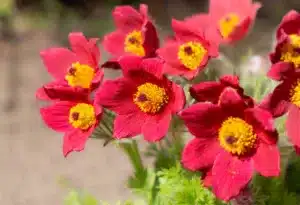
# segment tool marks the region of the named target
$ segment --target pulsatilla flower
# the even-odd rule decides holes
[[[227,87],[221,94],[218,104],[213,104],[209,102],[199,102],[182,111],[179,115],[184,121],[188,129],[195,137],[186,146],[183,152],[181,161],[184,167],[193,171],[204,170],[206,174],[206,183],[211,184],[214,192],[218,198],[226,201],[238,195],[243,188],[248,184],[252,177],[254,171],[258,171],[262,175],[267,177],[274,176],[278,176],[280,171],[280,154],[276,145],[278,136],[276,129],[273,126],[273,120],[272,116],[268,111],[255,107],[247,107],[243,99],[234,88]]]
[[[157,33],[155,27],[151,21],[148,15],[148,8],[146,4],[141,4],[139,11],[136,10],[130,6],[118,6],[114,9],[113,14],[114,21],[117,28],[114,32],[108,34],[104,37],[103,44],[104,48],[112,55],[112,59],[105,63],[102,67],[108,67],[119,68],[117,62],[119,57],[125,55],[134,55],[144,57],[154,57],[156,50],[159,46],[159,41]]]
[[[274,117],[279,117],[287,113],[286,126],[287,135],[289,139],[296,147],[300,148],[300,130],[299,126],[300,120],[300,73],[295,70],[293,66],[289,66],[284,73],[277,73],[273,72],[274,76],[281,76],[283,79],[279,85],[275,88],[273,92],[269,95],[261,102],[259,106],[271,112]],[[280,72],[279,70],[276,71]]]
[[[280,74],[285,72],[291,64],[295,69],[300,68],[300,14],[295,11],[290,11],[283,19],[277,30],[277,38],[278,42],[274,52],[270,54],[270,59],[273,64],[268,74],[271,79],[277,80],[281,80],[284,75]],[[279,74],[277,76],[274,74]]]
[[[175,38],[171,39],[171,38],[166,41],[165,46],[157,51],[158,55],[165,60],[164,73],[183,76],[188,79],[194,78],[206,65],[211,57],[218,57],[218,46],[204,31],[194,27],[186,21],[179,21],[172,19],[172,27],[175,34]]]
[[[209,11],[211,25],[215,25],[218,28],[219,34],[224,43],[233,43],[245,37],[251,25],[256,17],[257,10],[261,7],[261,3],[252,3],[252,0],[229,0],[225,1],[219,0],[210,0]]]
[[[199,102],[203,102],[208,101],[213,103],[216,104],[219,102],[219,98],[224,90],[225,89],[229,87],[233,88],[241,95],[245,102],[249,107],[253,107],[254,106],[254,102],[252,98],[244,94],[244,90],[241,86],[240,88],[239,80],[238,76],[230,75],[225,75],[221,77],[220,78],[219,82],[213,81],[206,81],[195,84],[189,89],[191,96]]]
[[[152,142],[160,140],[167,134],[172,114],[174,114],[184,107],[185,99],[183,90],[177,85],[166,78],[162,73],[163,62],[159,59],[153,58],[145,59],[135,56],[128,56],[120,58],[120,62],[124,77],[114,80],[107,80],[96,93],[95,98],[98,103],[107,108],[113,111],[117,114],[114,124],[114,137],[118,139],[133,137],[137,135],[142,134],[147,141]]]
[[[70,33],[69,38],[72,50],[64,48],[52,48],[42,51],[41,55],[43,62],[47,69],[54,79],[55,80],[38,89],[36,94],[37,98],[44,100],[71,100],[77,98],[87,97],[90,91],[91,91],[98,87],[103,77],[103,71],[99,69],[100,52],[97,46],[97,39],[93,39],[87,40],[82,33]]]
[[[71,151],[76,151],[78,152],[83,150],[85,146],[86,142],[99,122],[102,115],[102,108],[89,102],[83,101],[72,102],[64,101],[57,101],[47,107],[41,108],[40,111],[42,117],[44,121],[47,126],[55,131],[64,133],[63,144],[63,153],[66,158]]]

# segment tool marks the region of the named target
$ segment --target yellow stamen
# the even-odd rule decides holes
[[[139,86],[138,85],[137,92],[134,94],[133,99],[134,103],[139,107],[142,112],[154,114],[158,112],[162,109],[165,104],[167,104],[169,99],[166,90],[163,88],[151,83],[145,83]]]
[[[289,35],[289,43],[283,46],[281,57],[281,60],[285,62],[292,63],[293,63],[296,68],[300,68],[300,35],[292,34],[293,35]]]
[[[125,52],[131,53],[140,56],[145,56],[145,50],[143,46],[143,40],[142,33],[139,31],[134,30],[126,36],[124,44],[125,48],[124,47]]]
[[[238,14],[234,13],[230,13],[224,17],[220,19],[219,24],[219,30],[223,38],[228,38],[239,24],[240,22],[240,18]]]
[[[290,91],[290,99],[291,103],[292,103],[297,106],[300,107],[300,80],[298,80],[292,87]]]
[[[94,77],[95,73],[94,69],[89,66],[84,64],[81,64],[79,62],[73,63],[68,73],[65,77],[65,80],[69,83],[67,84],[73,87],[90,88],[92,81]]]
[[[250,150],[255,147],[257,137],[253,130],[253,127],[249,124],[240,118],[234,117],[229,117],[228,119],[223,122],[218,135],[220,143],[221,146],[227,151],[233,154],[238,155],[244,155]]]
[[[207,53],[207,51],[200,43],[196,42],[188,42],[184,44],[183,44],[179,47],[178,56],[178,58],[185,67],[191,70],[193,70],[197,69],[200,65],[204,58]]]
[[[71,108],[69,114],[69,122],[74,128],[78,128],[82,130],[85,130],[89,128],[95,124],[96,122],[95,111],[93,106],[89,104],[83,103],[79,103]]]

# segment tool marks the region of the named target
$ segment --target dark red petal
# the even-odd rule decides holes
[[[298,146],[294,146],[295,151],[297,155],[300,155],[300,147]]]
[[[219,99],[220,95],[224,88],[224,87],[221,83],[212,81],[208,81],[206,82],[201,82],[192,86],[189,91],[190,91],[191,96],[195,99],[200,102],[209,101],[213,103],[217,103]]]
[[[134,104],[133,99],[133,94],[136,88],[132,81],[122,78],[120,78],[116,80],[108,80],[103,83],[100,88],[96,91],[95,95],[95,99],[96,103],[101,105],[106,108],[110,109],[115,112],[119,114],[124,114],[131,113],[137,110],[138,109],[136,105]]]
[[[140,30],[142,26],[143,22],[143,16],[136,10],[133,7],[129,6],[116,6],[112,14],[116,25],[118,29],[119,29],[126,32],[130,32],[133,30]]]
[[[98,88],[102,81],[104,77],[104,73],[102,69],[101,71],[100,68],[95,74],[95,75],[92,81],[91,87],[91,91],[93,91]]]
[[[216,158],[214,165],[212,169],[212,174],[213,178],[212,183],[213,191],[218,198],[223,200],[228,201],[239,194],[242,190],[250,181],[252,177],[253,172],[253,168],[252,161],[248,159],[243,160],[231,155],[230,153],[223,151]]]
[[[195,138],[189,142],[185,147],[182,153],[181,163],[182,163],[184,167],[190,170],[195,171],[202,169],[207,168],[212,166],[214,162],[216,157],[220,151],[221,149],[217,138]]]
[[[295,10],[291,10],[284,16],[277,30],[276,36],[278,40],[279,39],[281,38],[282,31],[287,34],[298,33],[299,31],[299,27],[295,25],[299,25],[300,21],[300,14]]]
[[[163,114],[149,117],[147,117],[147,119],[145,123],[142,128],[142,134],[144,135],[144,139],[149,142],[155,142],[159,141],[164,137],[167,135],[168,131],[172,116],[170,111],[166,111],[168,112],[163,112]]]
[[[236,90],[236,89],[230,87],[226,87],[220,95],[219,99],[219,103],[222,108],[229,112],[234,112],[239,113],[240,111],[244,110],[245,106],[245,103],[242,97]]]
[[[226,116],[224,116],[220,107],[214,104],[210,103],[197,103],[185,109],[179,113],[179,115],[184,122],[188,129],[194,136],[199,137],[214,137],[217,135],[219,127],[220,127],[222,122]]]
[[[270,94],[263,99],[258,106],[259,107],[268,111],[272,113],[273,117],[279,117],[285,114],[288,110],[290,104],[289,101],[289,88],[290,86],[285,83],[281,83],[283,84],[279,84],[274,90],[273,93]]]
[[[107,61],[101,65],[102,68],[106,68],[118,70],[122,68],[121,67],[118,61],[118,58],[113,58]]]
[[[210,168],[209,167],[208,171],[202,172],[203,176],[202,174],[203,185],[206,187],[209,188],[212,186],[212,178],[213,180],[212,173],[212,169]]]
[[[294,68],[292,64],[284,62],[279,62],[274,64],[273,64],[271,68],[270,69],[267,74],[269,78],[270,78],[277,81],[281,81],[288,77],[290,75],[294,72]]]
[[[105,50],[114,56],[120,56],[124,54],[124,48],[125,34],[119,31],[115,31],[115,32],[110,33],[104,36],[104,38],[102,44]]]
[[[130,76],[130,72],[134,71],[138,71],[141,70],[141,64],[143,60],[143,58],[138,56],[131,55],[127,55],[125,56],[121,56],[118,61],[122,69],[122,71],[124,76]]]
[[[220,82],[226,86],[230,86],[235,88],[239,88],[240,87],[239,82],[239,77],[234,75],[224,75],[220,77]]]
[[[48,71],[54,78],[59,79],[63,79],[73,63],[77,62],[79,60],[74,53],[67,49],[63,48],[50,48],[50,49],[40,52],[40,54],[44,64],[46,67]]]
[[[69,122],[69,111],[71,107],[75,105],[75,103],[67,102],[56,102],[49,106],[40,109],[40,112],[43,120],[48,127],[58,132],[67,132],[73,129],[73,128]]]
[[[269,145],[264,143],[260,143],[252,159],[253,159],[254,167],[262,176],[269,177],[279,176],[280,174],[280,153],[277,146],[275,145]]]
[[[144,115],[140,112],[133,112],[125,115],[119,115],[115,118],[114,125],[114,132],[113,136],[117,139],[128,138],[134,137],[142,133],[141,132],[142,127],[146,120]]]
[[[159,40],[157,32],[155,27],[152,22],[148,21],[147,22],[145,26],[143,26],[142,30],[144,37],[144,41],[143,46],[146,52],[146,56],[149,57],[155,57],[156,53],[156,51],[159,47]]]
[[[248,34],[249,28],[252,23],[252,19],[249,17],[247,18],[246,18],[238,25],[240,26],[237,26],[233,32],[226,41],[229,43],[235,43],[235,42],[240,40],[242,39]]]
[[[286,127],[287,135],[293,145],[300,147],[300,125],[299,127],[300,119],[300,112],[299,107],[296,106],[292,104],[291,103],[287,117],[286,123]]]
[[[89,129],[89,130],[84,132],[78,129],[72,131],[67,133],[64,135],[63,144],[63,153],[66,158],[72,151],[81,152],[85,147],[86,142],[91,135],[94,129],[94,128]]]

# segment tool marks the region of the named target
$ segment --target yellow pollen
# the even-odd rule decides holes
[[[300,68],[300,35],[292,34],[293,35],[289,35],[289,43],[285,44],[282,49],[281,60],[285,62],[292,63],[294,64],[295,68]]]
[[[204,58],[207,53],[207,51],[200,43],[196,42],[188,42],[184,44],[183,44],[179,47],[178,56],[178,58],[185,67],[191,70],[193,70],[197,69],[200,65]]]
[[[140,56],[145,56],[145,50],[143,46],[143,40],[142,33],[139,31],[134,30],[126,36],[124,44],[125,48],[124,47],[125,52],[131,53]]]
[[[151,83],[145,83],[139,86],[138,85],[137,91],[133,96],[133,100],[135,104],[139,107],[142,112],[154,114],[158,112],[162,109],[165,104],[167,104],[169,99],[166,90],[163,88]]]
[[[65,79],[71,87],[77,87],[86,88],[90,88],[92,81],[94,77],[95,73],[94,69],[89,66],[84,64],[81,64],[78,62],[74,63],[73,62],[71,69],[70,67],[69,71],[65,77]]]
[[[290,90],[290,102],[299,107],[300,107],[300,80],[298,80]]]
[[[228,38],[232,33],[238,25],[240,22],[240,18],[238,14],[234,13],[230,13],[224,17],[220,19],[219,24],[219,30],[223,38]]]
[[[82,130],[85,130],[89,128],[95,124],[96,122],[95,111],[93,106],[89,104],[83,103],[79,103],[71,108],[69,114],[69,122],[74,128],[78,128]]]
[[[227,151],[235,155],[243,155],[255,147],[257,137],[253,130],[253,127],[249,124],[240,118],[233,117],[229,117],[228,119],[223,122],[218,134],[220,145]]]

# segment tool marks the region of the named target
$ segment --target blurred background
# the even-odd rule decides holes
[[[171,17],[181,19],[194,13],[207,11],[207,0],[147,0],[143,1],[133,0],[0,0],[0,67],[1,71],[0,80],[0,110],[1,114],[0,129],[0,204],[13,205],[52,205],[61,204],[66,191],[61,182],[67,180],[71,182],[71,186],[87,190],[100,199],[112,202],[130,197],[130,193],[125,187],[125,181],[131,171],[127,158],[117,149],[113,146],[102,147],[103,142],[98,140],[90,140],[84,152],[71,154],[67,160],[63,158],[61,149],[62,137],[45,127],[40,118],[38,110],[39,103],[35,100],[35,90],[50,79],[43,66],[39,57],[39,51],[46,48],[55,46],[68,45],[67,37],[69,32],[76,31],[82,31],[89,37],[100,37],[114,29],[111,12],[114,6],[122,4],[138,5],[142,3],[148,4],[150,12],[157,24],[160,35],[164,36],[170,33],[170,23]],[[239,60],[241,55],[246,55],[250,48],[252,55],[257,56],[250,62],[246,63],[245,69],[251,69],[250,65],[263,67],[261,62],[265,62],[264,67],[267,68],[267,55],[271,49],[274,30],[284,14],[291,9],[300,10],[300,0],[261,0],[263,7],[259,10],[257,20],[253,29],[246,39],[239,43],[234,49],[230,48],[223,50],[231,59]],[[113,71],[108,71],[106,76],[111,77],[116,75]],[[107,58],[107,54],[102,51],[102,63]]]

